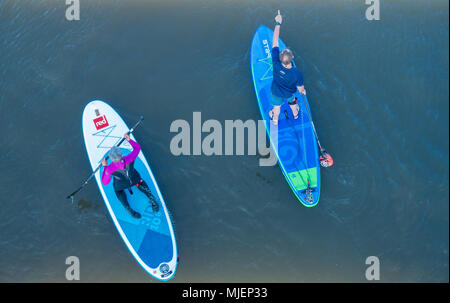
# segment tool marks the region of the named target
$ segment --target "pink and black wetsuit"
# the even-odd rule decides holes
[[[133,149],[131,153],[126,156],[124,156],[120,162],[113,162],[106,167],[103,171],[102,178],[102,183],[107,186],[110,182],[112,176],[114,179],[114,187],[116,191],[119,190],[125,189],[137,184],[140,180],[140,176],[134,168],[134,162],[138,155],[141,149],[138,143],[130,139],[129,142]],[[138,180],[135,179],[138,178]]]
[[[134,167],[134,163],[141,149],[138,143],[130,139],[129,142],[133,149],[131,153],[123,157],[120,162],[113,162],[103,169],[102,182],[104,185],[108,185],[113,177],[113,185],[117,197],[128,211],[135,217],[140,218],[140,214],[131,209],[126,197],[125,189],[135,186],[149,198],[153,206],[154,210],[158,209],[154,196],[146,183],[141,177],[138,171]]]

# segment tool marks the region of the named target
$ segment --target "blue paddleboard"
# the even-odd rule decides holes
[[[306,106],[309,108],[307,97],[303,100],[301,94],[297,91],[298,106],[300,107],[298,119],[294,119],[290,106],[286,103],[282,105],[278,125],[270,127],[271,121],[269,116],[269,112],[272,108],[271,101],[271,94],[272,74],[273,70],[271,53],[272,45],[273,31],[266,26],[260,25],[253,37],[251,48],[251,67],[254,86],[261,115],[265,123],[267,132],[270,139],[272,148],[277,156],[278,162],[287,182],[298,199],[304,206],[309,207],[317,205],[320,195],[320,175],[319,152]],[[312,194],[311,203],[305,197],[308,184]],[[279,38],[279,43],[280,51],[286,47],[284,43]],[[276,139],[279,144],[274,144]]]

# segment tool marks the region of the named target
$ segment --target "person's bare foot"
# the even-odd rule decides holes
[[[299,109],[299,108],[298,104],[293,104],[295,105],[290,105],[290,107],[292,111],[294,118],[294,119],[298,119]]]
[[[278,116],[274,117],[274,113],[273,110],[270,110],[269,112],[269,116],[275,126],[276,125],[278,124]]]

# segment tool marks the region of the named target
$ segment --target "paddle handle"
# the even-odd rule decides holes
[[[144,117],[142,116],[140,116],[140,118],[138,122],[127,132],[128,135],[132,133],[137,126],[143,121]],[[122,138],[118,143],[116,146],[120,146],[123,142],[125,139],[126,138]],[[108,155],[107,158],[109,158]]]

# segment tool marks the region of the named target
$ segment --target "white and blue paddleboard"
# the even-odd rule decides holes
[[[167,281],[174,276],[177,265],[177,250],[174,232],[168,210],[151,170],[141,150],[135,161],[135,168],[148,185],[159,204],[159,211],[154,213],[147,197],[135,187],[132,188],[133,194],[126,190],[127,197],[131,207],[143,216],[139,219],[133,218],[118,199],[115,194],[112,181],[107,186],[101,183],[102,168],[94,175],[108,210],[119,233],[131,253],[139,264],[152,276],[160,280]],[[95,100],[87,104],[84,110],[82,121],[84,139],[88,156],[92,169],[95,170],[112,147],[117,144],[129,129],[117,112],[104,101]],[[132,148],[126,140],[121,145],[122,153],[126,155],[131,152]],[[132,133],[130,138],[137,142]]]

